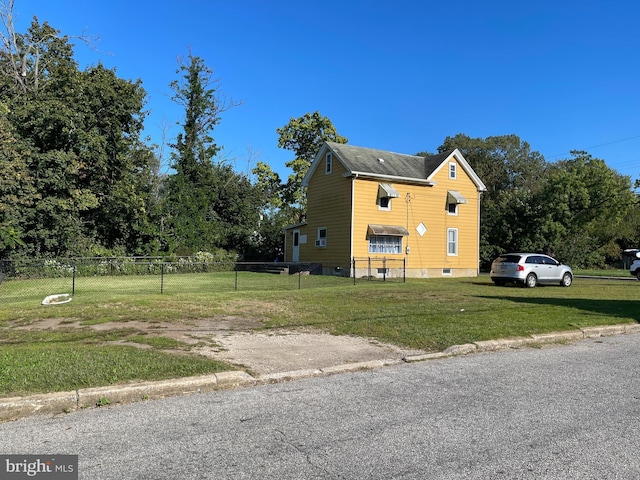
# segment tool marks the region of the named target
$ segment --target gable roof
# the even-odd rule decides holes
[[[479,191],[485,191],[486,187],[473,171],[462,155],[457,149],[428,157],[403,154],[376,149],[360,147],[332,142],[325,142],[317,154],[302,182],[302,186],[307,186],[310,179],[327,152],[331,151],[335,158],[348,170],[346,176],[350,176],[389,180],[398,182],[434,185],[433,177],[453,156],[472,179]]]

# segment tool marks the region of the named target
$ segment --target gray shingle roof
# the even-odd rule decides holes
[[[428,157],[417,156],[397,153],[376,149],[360,147],[332,142],[325,143],[352,173],[356,173],[426,180],[443,161],[450,155],[451,151]]]

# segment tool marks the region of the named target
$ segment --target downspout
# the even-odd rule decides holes
[[[482,191],[478,189],[478,203],[477,220],[478,218],[477,225],[477,245],[478,251],[477,266],[477,270],[476,275],[478,276],[480,273],[480,254],[481,224],[481,201]]]
[[[355,267],[354,254],[354,229],[355,197],[355,181],[359,174],[355,174],[352,178],[351,193],[351,199],[350,238],[350,262],[353,266],[353,273],[354,280],[356,275]]]

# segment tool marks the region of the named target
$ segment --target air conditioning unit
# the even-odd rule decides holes
[[[315,246],[318,247],[326,247],[326,239],[322,238],[315,241]]]

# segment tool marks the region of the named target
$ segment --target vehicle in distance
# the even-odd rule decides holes
[[[623,254],[632,258],[632,262],[629,269],[630,274],[640,280],[640,249],[627,249],[623,251]]]
[[[547,284],[554,284],[566,287],[571,286],[573,278],[573,273],[570,267],[559,262],[550,256],[536,253],[507,253],[501,255],[492,262],[490,276],[495,285],[501,286],[507,283],[513,283],[532,288],[538,285]]]

